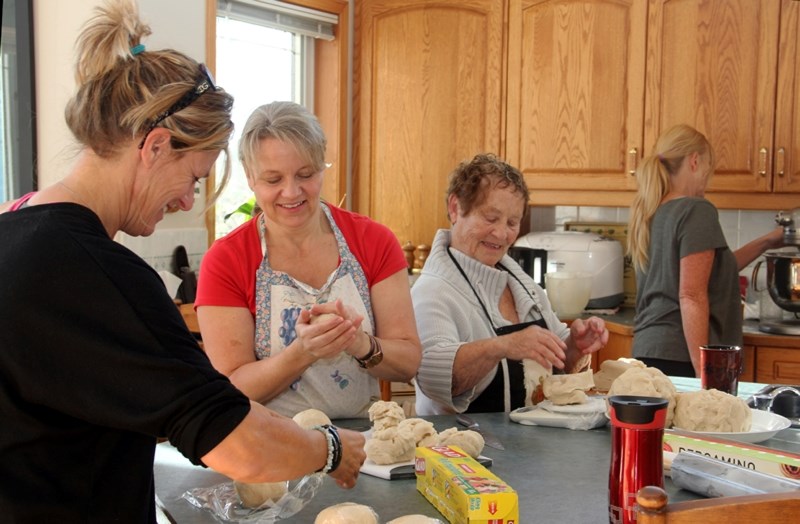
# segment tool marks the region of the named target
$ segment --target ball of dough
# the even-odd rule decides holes
[[[713,389],[678,394],[673,422],[673,427],[693,431],[716,432],[746,432],[751,429],[752,419],[752,413],[750,408],[744,400],[724,392]]]
[[[257,508],[268,502],[272,505],[287,493],[288,485],[287,481],[279,482],[253,483],[246,483],[234,481],[234,488],[242,503],[242,505],[248,508]]]
[[[321,511],[315,519],[314,524],[378,524],[378,518],[374,511],[368,506],[363,505],[350,502],[346,502],[331,506]]]
[[[326,321],[332,318],[338,317],[340,316],[332,313],[323,313],[318,315],[311,315],[309,322],[310,325],[313,325],[322,322]]]
[[[400,405],[393,401],[377,401],[369,408],[369,417],[373,424],[373,430],[378,431],[390,427],[397,426],[399,422],[405,419],[405,413]]]
[[[441,524],[440,520],[423,515],[419,514],[413,514],[400,517],[387,522],[386,524]]]
[[[459,447],[466,453],[472,457],[477,458],[483,450],[485,443],[483,436],[472,430],[468,430],[460,431],[456,430],[455,432],[450,432],[440,439],[442,445],[454,445]]]
[[[418,418],[407,418],[399,422],[398,429],[401,432],[411,432],[417,446],[423,447],[437,445],[439,441],[437,432],[431,422]]]
[[[608,396],[620,395],[643,396],[663,398],[668,400],[668,404],[665,427],[672,427],[673,421],[677,391],[675,387],[667,376],[657,368],[645,367],[647,368],[632,367],[621,374],[612,384],[608,392]]]
[[[594,381],[596,389],[599,391],[607,392],[610,388],[613,381],[626,371],[632,367],[645,368],[646,366],[642,361],[630,358],[620,358],[616,360],[606,360],[601,363],[599,371],[594,374]]]
[[[400,462],[406,462],[413,459],[416,447],[416,443],[412,432],[407,432],[403,433],[398,431],[394,433],[394,437],[390,439],[386,439],[373,437],[366,441],[364,448],[367,457],[373,462],[380,465],[393,464]]]
[[[331,424],[331,421],[325,413],[319,410],[311,408],[312,409],[307,409],[296,414],[293,419],[298,425],[305,429],[309,429],[319,425],[327,425]]]

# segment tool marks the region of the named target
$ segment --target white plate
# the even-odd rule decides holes
[[[749,432],[708,432],[690,431],[675,427],[686,432],[749,443],[757,443],[762,442],[771,438],[780,431],[791,426],[790,421],[783,416],[766,411],[753,409],[751,407],[752,417],[752,424]]]

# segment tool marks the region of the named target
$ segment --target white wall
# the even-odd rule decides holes
[[[64,110],[75,89],[74,76],[75,50],[74,45],[81,27],[92,15],[93,8],[103,3],[99,0],[34,0],[34,16],[37,122],[38,134],[38,175],[40,187],[45,187],[63,178],[73,163],[77,149],[75,142],[65,123]],[[200,61],[205,61],[205,0],[139,0],[141,18],[151,26],[152,34],[143,41],[148,49],[174,48]],[[175,213],[167,216],[158,228],[203,227],[203,218],[198,214],[203,206],[197,205],[192,211]]]

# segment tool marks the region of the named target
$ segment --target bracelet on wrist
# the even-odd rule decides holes
[[[316,472],[326,474],[335,471],[338,467],[341,461],[342,455],[342,449],[341,440],[336,427],[331,425],[318,425],[310,428],[321,432],[325,435],[327,444],[327,456],[326,465]]]
[[[381,345],[379,340],[375,337],[373,335],[367,334],[370,344],[370,351],[362,358],[354,357],[359,366],[365,369],[371,368],[381,363],[383,359],[383,354]]]

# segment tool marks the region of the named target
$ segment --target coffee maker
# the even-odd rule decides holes
[[[783,310],[791,312],[796,318],[800,312],[800,250],[800,230],[800,207],[786,213],[780,210],[775,217],[776,223],[783,227],[784,231],[783,239],[786,246],[795,246],[793,251],[772,251],[764,254],[764,260],[760,260],[754,267],[752,278],[754,289],[758,292],[757,281],[758,273],[762,263],[766,261],[767,271],[766,288],[772,301]],[[787,335],[800,335],[800,318],[775,320],[760,320],[758,330],[769,333]]]

